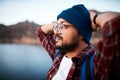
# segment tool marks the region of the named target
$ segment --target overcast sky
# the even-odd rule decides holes
[[[56,16],[63,10],[67,8],[71,7],[76,4],[83,4],[89,9],[95,9],[101,11],[115,11],[120,12],[120,0],[0,0],[0,25],[1,23],[7,25],[16,24],[17,22],[21,22],[27,20],[32,21],[38,24],[44,24],[49,23],[53,21],[56,21]]]

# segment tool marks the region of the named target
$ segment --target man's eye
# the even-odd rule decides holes
[[[66,28],[69,26],[65,24],[64,25],[63,23],[63,27]]]

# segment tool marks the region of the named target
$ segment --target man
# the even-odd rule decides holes
[[[48,52],[51,57],[53,61],[53,64],[51,68],[48,73],[47,78],[47,80],[80,80],[81,78],[80,73],[81,75],[81,67],[86,58],[90,55],[95,53],[95,51],[90,42],[92,31],[91,23],[90,19],[90,15],[88,11],[84,6],[85,5],[76,5],[71,8],[67,9],[63,11],[57,16],[57,20],[58,20],[56,25],[51,24],[49,25],[39,27],[37,34],[41,43]],[[58,55],[55,54],[57,53]]]
[[[99,51],[96,55],[94,61],[95,59],[95,69],[94,67],[95,74],[95,79],[98,80],[111,80],[115,79],[116,80],[120,80],[120,61],[119,63],[120,59],[120,13],[118,12],[105,12],[101,14],[95,15],[95,12],[91,11],[90,14],[91,19],[92,23],[92,29],[96,31],[99,26],[101,28],[103,33],[102,32],[103,36],[103,41],[98,43],[98,51]]]

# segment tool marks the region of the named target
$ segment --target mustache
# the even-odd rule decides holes
[[[58,37],[62,39],[63,39],[59,34],[55,34],[54,37]]]

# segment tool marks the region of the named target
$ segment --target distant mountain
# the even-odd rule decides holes
[[[18,23],[13,25],[7,26],[3,24],[0,24],[0,43],[17,43],[32,44],[37,44],[38,43],[36,33],[35,32],[36,30],[39,25],[33,22],[30,22],[26,20],[26,21]]]

